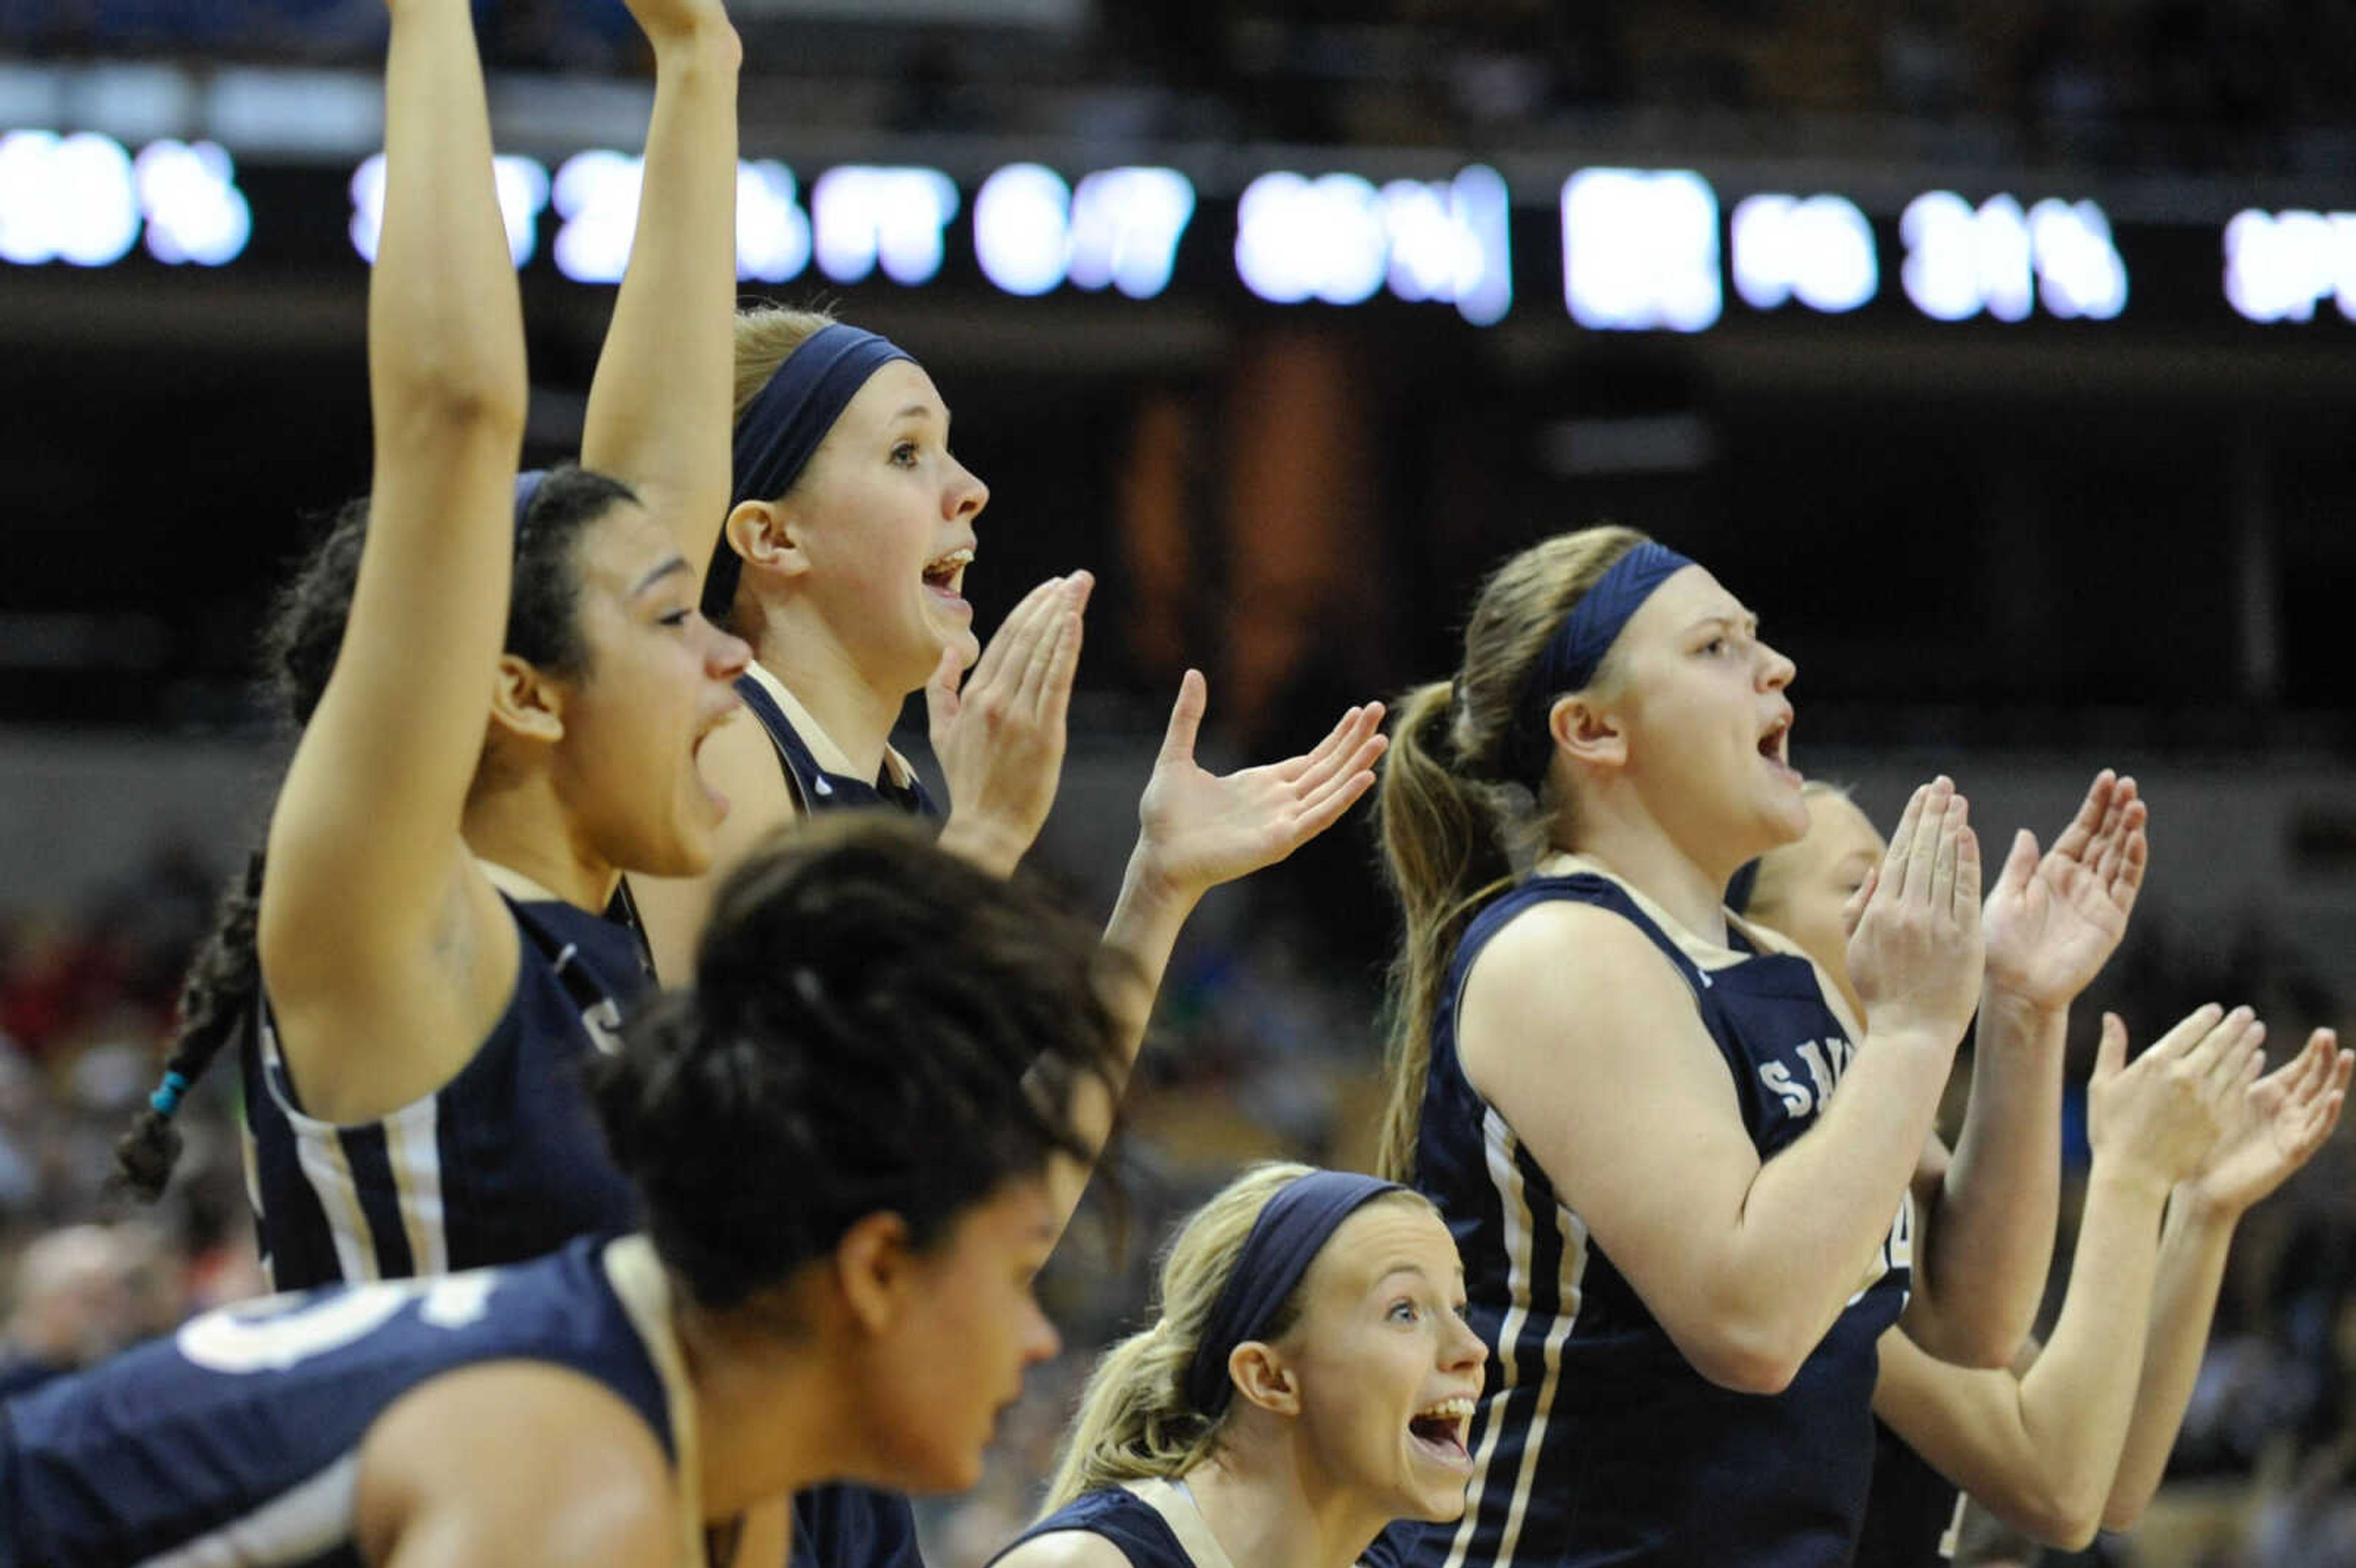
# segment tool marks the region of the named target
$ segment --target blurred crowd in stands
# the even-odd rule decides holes
[[[814,0],[751,0],[735,7],[753,74],[829,81],[837,111],[882,130],[1520,147],[1630,134],[1661,134],[1681,148],[1756,149],[1763,124],[1783,149],[1849,156],[2075,161],[2143,168],[2261,170],[2342,168],[2356,140],[2356,9],[2330,0],[1879,0],[1830,7],[1785,0],[1687,0],[1566,5],[1548,0],[1233,0],[1073,4],[1070,27],[1037,26],[1040,6],[1008,5],[1009,27],[986,26],[993,7],[977,0],[964,27],[910,22],[887,0],[859,6]],[[369,65],[382,33],[381,0],[0,0],[0,51],[50,58],[153,55]],[[510,69],[627,75],[646,69],[622,0],[476,0],[491,63]]]
[[[209,923],[220,869],[199,847],[166,843],[79,911],[0,909],[0,1392],[18,1390],[174,1324],[200,1307],[260,1292],[241,1176],[233,1069],[209,1076],[182,1114],[189,1148],[166,1202],[139,1210],[108,1190],[112,1144],[154,1079],[182,965]],[[1205,922],[1174,968],[1116,1159],[1041,1285],[1067,1344],[1008,1418],[984,1484],[970,1495],[926,1510],[934,1568],[975,1568],[1026,1519],[1095,1349],[1135,1324],[1150,1295],[1155,1245],[1177,1217],[1248,1159],[1280,1156],[1364,1166],[1382,1104],[1371,964],[1344,955],[1280,893]],[[2346,1132],[2288,1189],[2245,1221],[2170,1484],[2133,1542],[2103,1544],[2086,1560],[2160,1568],[2341,1568],[2356,1560],[2356,1136]],[[2100,1008],[2121,1010],[2140,1041],[2204,1000],[2251,1001],[2272,1021],[2272,1050],[2295,1050],[2311,1025],[2340,1016],[2337,1000],[2254,922],[2223,956],[2151,909],[2074,1019],[2072,1081],[2082,1084]],[[2070,1168],[2083,1171],[2083,1093],[2072,1091]],[[2069,1201],[2056,1264],[2070,1256]]]

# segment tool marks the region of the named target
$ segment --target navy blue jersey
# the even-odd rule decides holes
[[[1965,1499],[1957,1488],[1913,1451],[1897,1434],[1877,1420],[1875,1458],[1869,1503],[1854,1559],[1855,1568],[1933,1568],[1954,1559]]]
[[[540,1257],[581,1234],[620,1234],[637,1224],[637,1195],[609,1157],[580,1075],[585,1061],[614,1047],[623,1006],[648,984],[643,944],[634,930],[559,900],[503,893],[521,934],[516,986],[506,1011],[467,1063],[441,1089],[371,1123],[338,1125],[307,1115],[275,1039],[265,1000],[249,1019],[241,1047],[251,1184],[262,1252],[278,1289],[448,1273]]]
[[[610,1244],[584,1241],[528,1265],[418,1281],[342,1286],[238,1305],[195,1318],[177,1332],[0,1407],[0,1568],[113,1568],[134,1563],[359,1565],[352,1531],[360,1447],[376,1419],[403,1395],[442,1375],[488,1361],[532,1360],[576,1371],[611,1390],[644,1420],[676,1467],[679,1436],[694,1412],[672,1337],[659,1264],[642,1238]],[[682,1505],[693,1519],[693,1477],[683,1477]]]
[[[790,1568],[923,1568],[914,1512],[905,1496],[844,1482],[814,1487],[795,1495]]]
[[[1183,1485],[1162,1480],[1141,1480],[1085,1493],[1034,1524],[1000,1551],[993,1562],[1036,1537],[1066,1531],[1082,1531],[1100,1536],[1119,1548],[1133,1568],[1233,1568],[1228,1558],[1210,1532]]]
[[[913,1509],[903,1495],[850,1484],[830,1484],[796,1494],[790,1568],[923,1568]],[[749,671],[735,682],[740,697],[773,742],[798,809],[811,814],[833,810],[884,807],[927,818],[942,815],[919,780],[895,754],[887,756],[883,773],[873,783],[827,767],[792,720],[766,671]]]
[[[1768,1397],[1728,1392],[1696,1373],[1503,1116],[1480,1098],[1462,1071],[1454,1040],[1458,1001],[1475,958],[1506,922],[1546,901],[1576,901],[1611,911],[1642,930],[1689,985],[1699,1019],[1725,1061],[1749,1135],[1766,1158],[1808,1130],[1854,1051],[1809,962],[1738,924],[1730,949],[1680,933],[1622,882],[1566,856],[1476,915],[1456,952],[1434,1026],[1417,1152],[1417,1185],[1440,1206],[1464,1257],[1472,1321],[1492,1352],[1470,1442],[1475,1466],[1461,1525],[1402,1529],[1392,1542],[1416,1568],[1513,1563],[1645,1565],[1650,1568],[1834,1568],[1847,1562],[1870,1481],[1876,1342],[1904,1306],[1912,1253],[1911,1198],[1893,1194],[1897,1217],[1889,1239],[1835,1325],[1784,1392]]]
[[[887,754],[883,770],[874,781],[864,780],[825,765],[813,743],[823,737],[806,737],[786,710],[791,695],[767,672],[755,666],[735,680],[736,691],[774,744],[798,809],[805,813],[863,807],[890,807],[918,816],[937,817],[942,814],[910,767],[894,752]],[[830,756],[836,750],[830,742],[826,748]]]

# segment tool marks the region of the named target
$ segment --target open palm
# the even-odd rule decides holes
[[[1352,708],[1312,751],[1283,761],[1218,776],[1196,763],[1194,749],[1207,701],[1206,683],[1199,671],[1187,671],[1159,756],[1140,804],[1141,848],[1162,880],[1173,888],[1196,894],[1281,860],[1337,821],[1374,784],[1372,766],[1388,742],[1377,731],[1384,712],[1381,703]]]
[[[2050,851],[2040,857],[2034,834],[2019,832],[1984,911],[1987,985],[2043,1007],[2064,1007],[2090,983],[2123,937],[2147,865],[2147,812],[2133,778],[2118,778],[2106,769],[2096,777],[2076,816]]]
[[[2229,1119],[2208,1164],[2193,1183],[2211,1202],[2237,1214],[2269,1195],[2319,1148],[2338,1122],[2356,1059],[2356,1054],[2339,1050],[2333,1030],[2317,1029],[2297,1056],[2254,1083],[2229,1112]]]

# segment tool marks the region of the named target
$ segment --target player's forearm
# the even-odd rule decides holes
[[[1723,1285],[1709,1310],[1726,1321],[1735,1379],[1703,1371],[1731,1387],[1772,1387],[1796,1371],[1866,1279],[1890,1238],[1919,1154],[1929,1135],[1939,1092],[1952,1063],[1953,1045],[1915,1034],[1869,1035],[1814,1129],[1761,1167],[1745,1197],[1734,1235],[1715,1274]]]
[[[1162,876],[1148,845],[1141,839],[1132,853],[1116,906],[1105,930],[1102,945],[1108,956],[1105,978],[1107,1000],[1114,1014],[1127,1063],[1133,1064],[1147,1032],[1153,1007],[1181,931],[1199,901],[1200,893],[1176,886]]]
[[[454,426],[475,432],[484,443],[519,443],[527,392],[520,304],[496,193],[487,99],[468,9],[462,0],[400,0],[394,5],[385,77],[386,182],[378,251],[368,293],[369,383],[380,463],[426,440],[442,446]]]
[[[2099,1157],[2090,1182],[2067,1297],[2053,1334],[2020,1384],[2021,1418],[2059,1511],[2079,1527],[2072,1533],[2090,1533],[2103,1508],[2134,1411],[2158,1251],[2158,1234],[2166,1186],[2158,1179],[2134,1169],[2105,1169]]]
[[[2171,1200],[2159,1249],[2147,1339],[2127,1437],[2103,1512],[2108,1528],[2132,1527],[2158,1488],[2178,1435],[2207,1344],[2237,1216],[2201,1201],[2187,1188],[2179,1188]]]
[[[2051,1264],[2059,1190],[2062,1072],[2067,1011],[2021,1002],[1992,987],[1982,997],[1969,1101],[1963,1128],[1944,1183],[1936,1224],[1927,1231],[1927,1273],[1936,1281],[1969,1281],[1969,1289],[1947,1292],[1940,1301],[1927,1349],[1958,1364],[2003,1367],[2031,1329]]]
[[[741,49],[733,29],[721,22],[655,38],[656,91],[645,150],[639,210],[629,260],[590,392],[583,439],[582,462],[638,486],[658,515],[669,517],[676,542],[699,574],[704,570],[724,518],[731,475],[737,144],[736,97]]]

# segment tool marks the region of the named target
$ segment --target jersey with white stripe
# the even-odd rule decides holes
[[[265,998],[251,1014],[241,1044],[251,1184],[262,1253],[278,1289],[448,1273],[540,1257],[581,1234],[617,1235],[637,1225],[637,1194],[612,1162],[581,1078],[585,1062],[616,1046],[624,1006],[647,985],[643,943],[630,928],[554,898],[519,898],[501,891],[521,934],[516,986],[505,1012],[466,1064],[443,1087],[371,1123],[333,1124],[307,1115],[275,1037]]]
[[[681,1447],[692,1454],[694,1410],[679,1359],[659,1265],[642,1238],[608,1244],[586,1240],[530,1264],[424,1280],[340,1286],[236,1305],[194,1318],[177,1332],[0,1407],[0,1568],[359,1568],[354,1529],[360,1449],[377,1419],[402,1397],[444,1375],[490,1361],[535,1360],[575,1371],[614,1392],[647,1424],[680,1477],[681,1508],[701,1513]]]
[[[1416,1568],[1559,1568],[1604,1563],[1654,1568],[1833,1568],[1848,1561],[1870,1477],[1876,1339],[1897,1318],[1908,1291],[1912,1247],[1911,1200],[1893,1194],[1897,1221],[1843,1313],[1782,1395],[1730,1392],[1695,1372],[1626,1277],[1597,1246],[1515,1129],[1468,1082],[1456,1051],[1457,1010],[1467,976],[1485,945],[1514,918],[1547,901],[1574,901],[1614,912],[1641,930],[1687,982],[1697,1014],[1730,1075],[1745,1128],[1762,1157],[1771,1157],[1811,1127],[1855,1049],[1812,965],[1770,934],[1733,921],[1731,947],[1719,947],[1676,927],[1665,912],[1593,864],[1562,856],[1478,913],[1458,947],[1434,1022],[1417,1152],[1417,1185],[1440,1206],[1464,1257],[1472,1320],[1492,1353],[1469,1442],[1475,1467],[1461,1523],[1402,1528],[1387,1541]],[[1591,1089],[1606,1097],[1621,1091],[1607,1079]]]
[[[1935,1568],[1953,1560],[1958,1547],[1964,1499],[1958,1488],[1885,1424],[1877,1420],[1875,1460],[1869,1501],[1852,1568]]]

